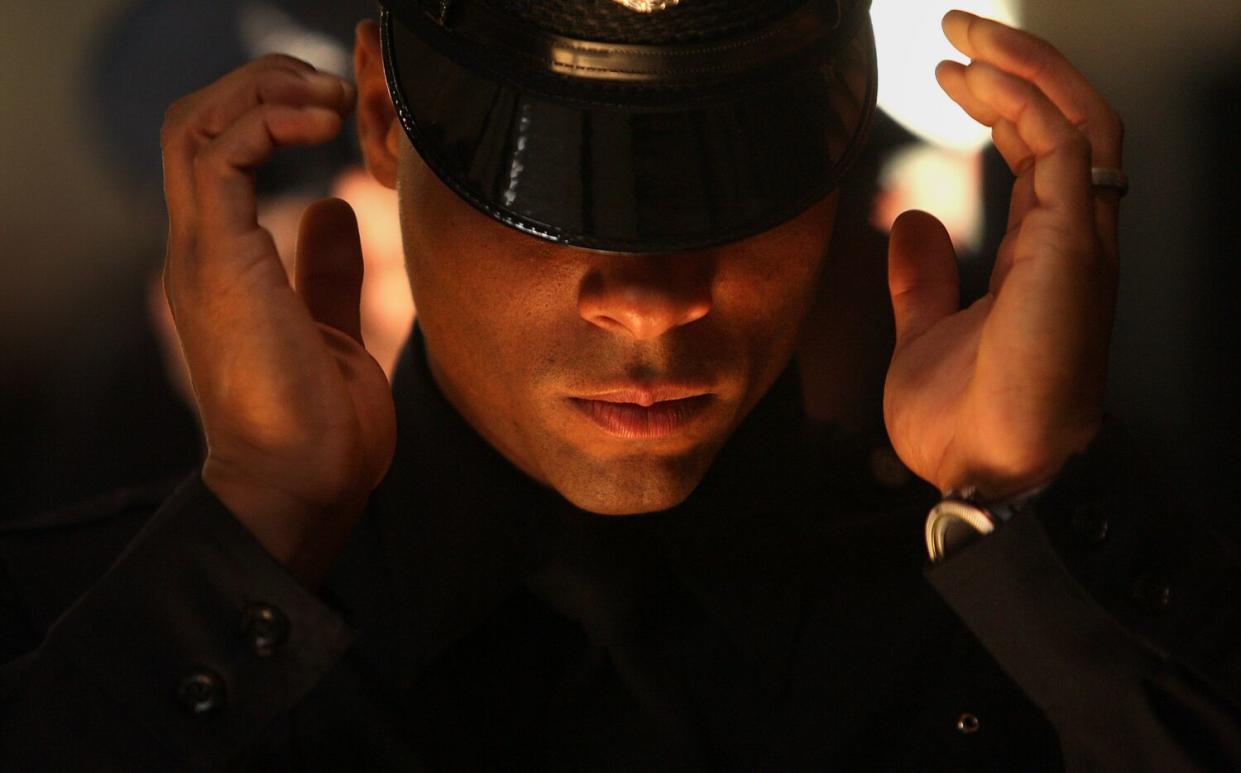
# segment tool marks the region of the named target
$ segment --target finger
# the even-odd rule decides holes
[[[1011,194],[1009,209],[1009,217],[1006,232],[1011,232],[1019,227],[1025,217],[1038,203],[1034,188],[1034,176],[1031,170],[1027,169],[1015,178]]]
[[[211,83],[176,100],[165,111],[163,128],[164,134],[179,135],[181,129],[192,127],[205,106],[242,93],[244,87],[257,79],[274,78],[281,74],[290,79],[300,79],[305,72],[316,72],[311,65],[295,58],[279,55],[271,55],[254,60],[227,73]],[[276,87],[276,82],[266,88]]]
[[[295,268],[295,288],[306,304],[313,318],[318,322],[336,329],[362,344],[360,302],[363,277],[363,259],[356,217],[349,204],[339,199],[324,199],[308,207],[302,218],[299,230]]]
[[[342,118],[336,110],[319,107],[292,107],[280,105],[262,105],[253,109],[196,155],[193,162],[193,176],[200,221],[211,225],[202,235],[211,238],[235,236],[256,229],[257,209],[252,174],[278,147],[319,144],[336,136],[342,127]]]
[[[992,128],[993,142],[1010,167],[1015,172],[1032,157],[1032,154],[1011,123],[1002,118],[994,108],[976,97],[966,83],[966,67],[958,62],[944,61],[936,67],[936,77],[946,94],[965,110],[973,119],[986,126]]]
[[[990,275],[988,289],[993,295],[998,293],[1012,267],[1017,241],[1015,232],[1020,229],[1028,213],[1036,207],[1038,203],[1033,189],[1034,171],[1028,168],[1015,178],[1011,194],[1006,237],[1002,240]]]
[[[1090,141],[1092,167],[1123,168],[1124,125],[1119,116],[1076,68],[1052,45],[1029,33],[961,11],[952,11],[944,17],[943,28],[950,42],[959,50],[976,61],[986,62],[1033,83]],[[1117,235],[1120,194],[1114,190],[1094,189],[1095,225],[1107,258],[1114,262],[1118,260],[1118,240]]]
[[[165,190],[171,215],[181,214],[193,205],[192,159],[199,149],[224,132],[236,121],[255,107],[264,104],[281,104],[293,106],[319,106],[337,110],[344,116],[351,110],[355,92],[352,85],[335,76],[316,72],[309,65],[289,57],[272,56],[252,62],[205,88],[179,100],[169,108],[161,132],[161,145],[164,160]]]
[[[897,348],[916,338],[940,320],[959,310],[959,281],[955,252],[946,229],[936,217],[922,211],[909,211],[902,214],[892,226],[889,245],[888,276],[894,314]]]
[[[976,121],[988,127],[994,126],[1001,118],[998,112],[990,105],[975,97],[966,82],[966,66],[958,62],[946,60],[938,64],[935,71],[937,81],[948,96],[961,107]]]
[[[1048,99],[1042,92],[1031,84],[983,62],[974,62],[966,68],[965,81],[976,98],[994,108],[1000,116],[1014,125],[1021,140],[1029,147],[1033,157],[1033,188],[1040,206],[1054,210],[1075,224],[1079,224],[1084,216],[1093,219],[1093,196],[1090,183],[1091,149],[1089,142]]]
[[[352,107],[354,88],[351,83],[333,74],[320,72],[307,63],[282,55],[271,55],[253,61],[229,73],[207,86],[175,102],[165,115],[165,123],[174,130],[189,129],[189,133],[209,140],[226,130],[235,120],[258,104],[318,105],[346,111]]]
[[[1084,76],[1052,45],[1029,33],[962,11],[951,11],[943,19],[943,30],[954,47],[973,60],[984,62],[1032,83],[1065,115],[1069,122],[1090,138],[1095,151],[1094,165],[1120,168],[1121,160],[1121,142],[1123,131],[1119,118]]]
[[[1094,188],[1094,194],[1097,204],[1095,211],[1095,220],[1097,232],[1100,236],[1103,249],[1108,260],[1115,264],[1119,262],[1119,209],[1122,196],[1119,191],[1109,188]]]
[[[278,104],[292,106],[316,106],[335,110],[343,116],[348,114],[353,106],[354,86],[335,75],[317,72],[291,76],[283,71],[267,71],[249,83],[236,83],[233,93],[226,93],[210,100],[200,110],[200,115],[192,118],[199,136],[209,140],[219,135],[250,109],[261,104]]]
[[[1034,156],[1033,152],[1021,137],[1017,128],[1012,122],[1001,118],[992,128],[992,137],[993,143],[1015,175],[1019,175],[1027,169]]]
[[[998,295],[1008,275],[1013,268],[1017,242],[1017,238],[1009,237],[1002,241],[997,252],[997,256],[990,275],[988,285],[988,292],[993,295]]]

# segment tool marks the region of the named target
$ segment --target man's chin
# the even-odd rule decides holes
[[[673,457],[645,457],[623,460],[593,461],[562,467],[550,484],[567,500],[579,509],[596,514],[613,516],[636,515],[662,511],[679,505],[691,495],[705,475],[717,450],[698,449],[694,452]]]

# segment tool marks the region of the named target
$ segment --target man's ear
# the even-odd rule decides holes
[[[365,20],[357,26],[355,33],[354,67],[358,93],[357,114],[359,138],[366,167],[378,182],[389,188],[395,188],[398,151],[401,131],[386,83],[382,59],[378,26],[373,20]]]

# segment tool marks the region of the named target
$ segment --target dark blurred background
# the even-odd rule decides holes
[[[299,13],[292,2],[259,3],[268,15],[250,13],[244,35],[230,21],[240,1],[168,2],[196,32],[195,45],[179,44],[174,35],[135,31],[149,55],[135,63],[107,53],[121,23],[145,12],[128,0],[7,0],[0,11],[0,227],[6,254],[0,265],[0,362],[3,375],[3,502],[0,517],[14,517],[122,485],[178,473],[193,465],[199,451],[192,415],[162,374],[168,353],[151,330],[154,302],[148,281],[162,254],[162,212],[149,170],[157,162],[158,114],[147,109],[161,84],[206,83],[259,46],[288,44],[288,18],[331,60],[331,37],[348,42],[352,20],[371,9],[367,0],[342,0]],[[1110,410],[1127,424],[1187,509],[1203,513],[1236,536],[1241,532],[1235,435],[1238,384],[1233,361],[1241,351],[1241,316],[1234,301],[1241,234],[1241,147],[1241,1],[1093,0],[1013,0],[1023,26],[1053,41],[1081,68],[1127,120],[1126,167],[1134,186],[1123,207],[1121,300],[1112,355]],[[271,195],[312,197],[333,190],[327,178],[349,159],[335,156],[297,164],[271,183]],[[973,172],[964,177],[984,193],[980,212],[1004,212],[1007,174],[991,152],[965,163]],[[100,103],[102,60],[125,82],[125,66],[150,69],[140,93],[122,90]],[[1002,226],[994,216],[977,224],[966,275],[985,276],[987,246]],[[137,125],[117,128],[106,117],[108,106]],[[920,6],[924,0],[875,0],[875,6]],[[148,138],[147,146],[116,139],[115,133]]]

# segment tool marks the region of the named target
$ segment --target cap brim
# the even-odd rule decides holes
[[[790,68],[725,98],[655,104],[626,104],[624,100],[566,100],[453,61],[406,22],[385,12],[381,20],[385,66],[397,113],[415,149],[444,183],[478,210],[518,230],[554,242],[605,251],[645,253],[694,250],[738,240],[770,229],[798,215],[832,191],[861,146],[875,108],[876,76],[873,33],[867,16],[846,44],[804,66]]]

